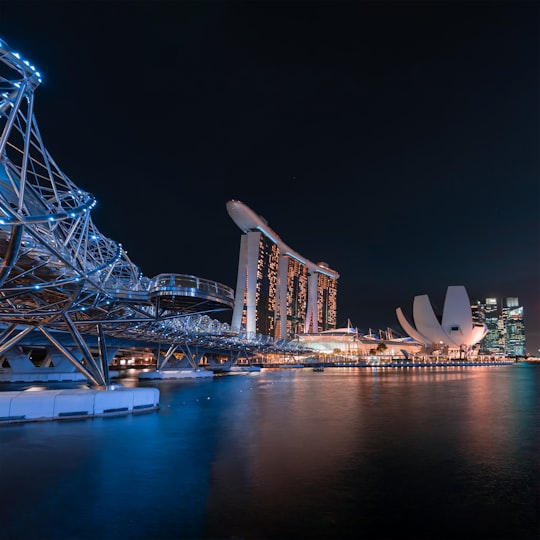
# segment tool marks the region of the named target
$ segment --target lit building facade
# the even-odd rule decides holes
[[[500,342],[499,314],[500,312],[498,302],[496,298],[486,298],[484,302],[477,301],[473,307],[478,321],[485,324],[487,328],[487,332],[485,337],[480,343],[480,347],[479,352],[485,354],[495,354],[501,351]]]
[[[496,354],[517,357],[526,355],[526,346],[525,327],[523,318],[524,312],[523,307],[519,305],[519,301],[517,297],[507,297],[501,307],[497,298],[486,298],[485,301],[478,301],[475,306],[478,318],[486,324],[488,331],[485,337],[480,344],[480,352],[484,354]]]
[[[344,361],[370,357],[372,361],[382,359],[390,360],[399,359],[406,359],[420,353],[423,346],[409,337],[403,338],[394,338],[389,331],[385,340],[381,331],[381,337],[371,335],[360,335],[357,328],[348,327],[317,333],[299,335],[299,342],[312,350],[315,355],[324,355],[341,357]]]
[[[286,339],[301,332],[312,333],[336,329],[337,316],[337,281],[340,276],[325,263],[314,263],[306,259],[288,247],[268,225],[265,220],[239,201],[234,200],[227,203],[228,213],[243,232],[241,239],[235,301],[231,326],[235,329],[245,328],[248,333],[259,333],[282,339]]]
[[[284,274],[286,268],[286,297],[284,305],[282,303],[282,309],[286,309],[286,335],[294,335],[303,332],[307,314],[309,270],[306,265],[294,258],[286,256],[282,258],[282,269]]]
[[[501,318],[503,322],[503,341],[504,351],[507,356],[526,356],[526,350],[525,328],[523,318],[523,307],[519,306],[518,297],[506,298],[505,304],[502,309]]]
[[[325,331],[337,328],[336,327],[336,315],[337,293],[337,280],[332,277],[322,273],[315,273],[317,280],[317,291],[318,295],[317,302],[317,321],[319,321],[319,331]],[[329,267],[324,263],[318,263],[322,266]]]

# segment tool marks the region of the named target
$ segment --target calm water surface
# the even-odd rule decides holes
[[[57,540],[132,539],[408,539],[484,539],[521,540],[538,539],[540,531],[540,477],[539,470],[540,410],[539,399],[540,365],[522,363],[503,367],[442,368],[408,370],[327,368],[322,374],[304,370],[264,370],[259,374],[221,376],[208,380],[153,383],[161,389],[160,411],[137,416],[5,426],[0,428],[0,538]],[[137,385],[136,379],[125,379],[125,385]]]

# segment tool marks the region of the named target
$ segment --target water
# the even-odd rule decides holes
[[[161,410],[137,416],[5,426],[0,428],[0,538],[58,540],[137,539],[416,539],[537,539],[540,532],[540,479],[539,468],[540,412],[539,397],[540,365],[524,364],[499,367],[444,368],[399,370],[330,368],[319,374],[309,370],[265,370],[256,374],[220,376],[210,380],[145,383],[161,388]],[[127,385],[137,385],[136,379],[125,379]]]

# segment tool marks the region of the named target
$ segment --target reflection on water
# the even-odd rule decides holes
[[[338,368],[315,374],[310,370],[274,370],[248,375],[216,377],[212,380],[160,382],[161,411],[138,416],[3,427],[0,433],[3,490],[0,499],[0,517],[6,538],[80,539],[111,538],[179,539],[184,538],[317,538],[532,539],[539,533],[539,367],[523,364],[499,367],[429,368],[407,370]],[[126,378],[124,385],[139,385],[135,377]]]
[[[508,372],[471,368],[455,370],[417,370],[405,373],[393,370],[327,370],[323,375],[303,372],[275,374],[271,382],[263,378],[250,388],[243,389],[242,399],[233,399],[223,421],[226,426],[214,459],[208,511],[210,536],[262,537],[269,538],[329,537],[414,538],[536,538],[538,522],[538,472],[536,459],[538,428],[537,372],[517,382]]]

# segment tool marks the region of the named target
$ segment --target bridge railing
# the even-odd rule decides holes
[[[190,289],[212,293],[220,297],[234,301],[234,290],[231,288],[218,282],[191,275],[179,274],[160,274],[150,280],[149,292],[151,296],[155,296],[171,294],[183,289]]]

